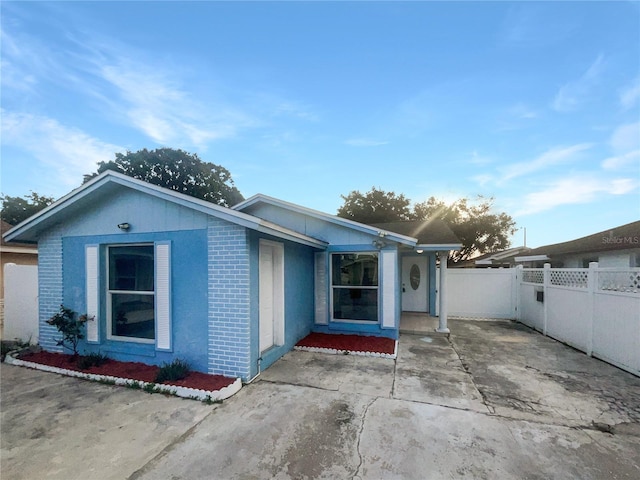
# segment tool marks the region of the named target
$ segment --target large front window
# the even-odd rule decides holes
[[[364,252],[362,253],[346,253],[332,254],[331,260],[332,296],[333,320],[339,320],[378,321],[378,252]]]
[[[154,282],[154,245],[130,245],[128,246],[111,246],[108,250],[109,263],[108,268],[108,298],[109,338],[135,339],[142,341],[153,341],[155,337],[154,299],[155,295]]]

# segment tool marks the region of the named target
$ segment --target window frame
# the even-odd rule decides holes
[[[344,323],[355,323],[365,325],[373,325],[380,324],[381,320],[380,316],[381,288],[381,256],[379,250],[356,250],[350,251],[339,251],[329,252],[329,291],[330,299],[329,306],[330,310],[329,312],[331,322]],[[333,273],[334,268],[333,263],[333,255],[361,255],[363,254],[375,255],[377,259],[376,273],[377,279],[376,285],[335,285]],[[376,290],[376,320],[351,319],[339,318],[334,318],[334,289],[363,290]]]
[[[105,287],[106,313],[106,336],[107,340],[114,341],[155,345],[157,338],[157,324],[156,297],[157,293],[156,276],[156,264],[157,256],[155,243],[145,243],[110,244],[106,246],[106,283]],[[111,282],[111,248],[121,248],[123,247],[152,247],[153,257],[153,291],[137,290],[113,290],[110,288]],[[112,297],[114,293],[119,294],[145,295],[153,297],[153,303],[154,337],[150,339],[138,337],[117,335],[113,334],[113,320],[112,316],[113,310],[113,304]]]

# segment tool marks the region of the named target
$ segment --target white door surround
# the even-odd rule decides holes
[[[261,239],[259,245],[259,342],[260,354],[272,347],[284,344],[284,247],[282,243],[265,240]]]

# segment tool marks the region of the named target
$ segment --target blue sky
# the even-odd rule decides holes
[[[640,2],[365,2],[343,3],[309,2],[2,2],[1,192],[15,197],[33,192],[60,197],[82,183],[82,174],[95,172],[97,161],[114,159],[114,152],[166,146],[183,149],[229,169],[243,196],[262,193],[333,214],[351,190],[368,191],[372,187],[403,194],[417,203],[433,196],[449,201],[463,196],[494,196],[497,209],[509,213],[527,232],[527,245],[533,247],[567,240],[640,219]],[[523,244],[523,230],[514,235],[513,246]]]

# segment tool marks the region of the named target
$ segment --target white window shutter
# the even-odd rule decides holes
[[[382,328],[394,328],[396,325],[396,297],[397,277],[396,273],[397,269],[397,251],[381,251],[382,261]]]
[[[95,343],[99,342],[99,322],[98,318],[99,308],[99,254],[98,246],[94,245],[88,245],[85,250],[86,290],[86,312],[89,319],[86,324],[86,339],[88,342]]]
[[[171,319],[171,264],[170,243],[157,243],[155,251],[155,260],[156,264],[155,273],[155,304],[156,326],[156,350],[172,350]]]
[[[326,261],[328,255],[324,252],[315,252],[315,321],[316,324],[325,325],[328,323],[327,289],[328,281],[328,275]]]

